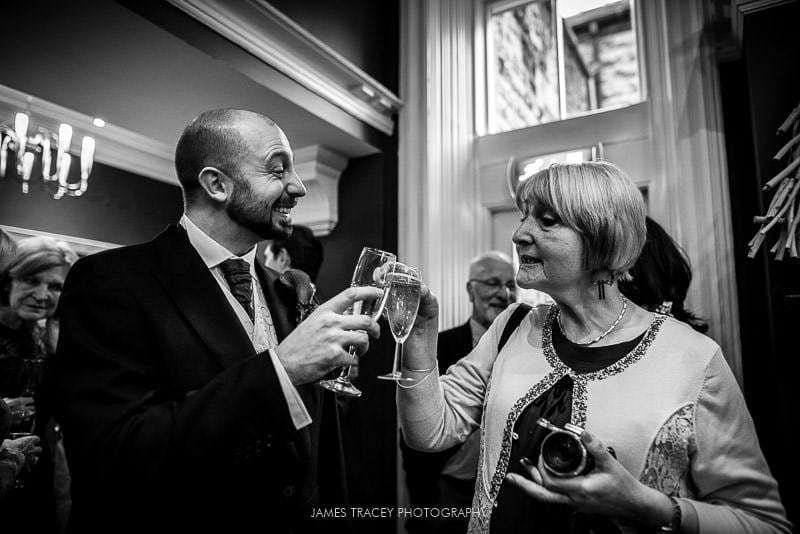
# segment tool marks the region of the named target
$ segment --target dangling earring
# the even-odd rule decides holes
[[[605,300],[605,285],[611,286],[614,282],[613,277],[612,279],[598,278],[592,283],[597,286],[598,292],[598,300]]]

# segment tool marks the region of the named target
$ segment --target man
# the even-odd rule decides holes
[[[183,192],[185,212],[177,226],[171,226],[151,242],[91,256],[77,263],[67,279],[61,301],[61,337],[53,368],[55,404],[73,477],[72,532],[242,532],[305,532],[342,527],[312,518],[315,507],[344,504],[344,482],[335,397],[312,384],[334,369],[353,362],[346,348],[353,344],[363,353],[379,328],[365,315],[343,315],[345,309],[359,299],[378,296],[379,290],[350,288],[322,305],[300,325],[296,325],[295,295],[273,273],[253,261],[258,240],[287,237],[291,231],[291,210],[306,191],[294,170],[292,149],[282,130],[267,117],[244,110],[219,110],[202,113],[186,127],[176,147],[176,169]]]
[[[311,229],[305,226],[295,225],[291,235],[286,238],[267,241],[259,245],[259,251],[264,259],[265,265],[281,274],[291,268],[299,269],[308,274],[312,282],[316,282],[318,273],[323,260],[323,246],[316,238]]]
[[[489,251],[471,260],[466,288],[472,306],[471,317],[465,324],[439,333],[437,347],[438,366],[441,374],[472,350],[497,316],[510,304],[515,301],[516,294],[515,273],[509,256],[499,252]],[[401,440],[403,459],[410,499],[413,506],[435,506],[445,508],[467,508],[471,505],[478,463],[479,443],[479,432],[474,432],[463,444],[443,452],[425,453],[412,450]],[[427,523],[420,521],[416,526],[412,520],[408,528],[413,532],[466,532],[468,517],[463,520],[457,517],[434,520]]]

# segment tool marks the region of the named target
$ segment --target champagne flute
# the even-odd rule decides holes
[[[381,250],[368,247],[363,247],[352,278],[351,287],[363,287],[368,286],[384,288],[383,297],[360,300],[352,305],[352,314],[366,314],[377,320],[383,311],[388,293],[384,278],[385,264],[396,261],[396,255]],[[362,392],[349,381],[351,366],[347,365],[336,379],[319,381],[319,384],[323,387],[345,396],[360,397]],[[350,347],[349,352],[352,356],[356,356],[356,347]]]
[[[421,286],[419,270],[400,263],[394,263],[391,271],[387,274],[386,281],[389,286],[386,308],[386,315],[391,331],[396,343],[393,364],[391,372],[378,376],[379,379],[399,381],[414,381],[407,377],[402,377],[401,364],[402,366],[403,345],[413,326],[419,306]]]
[[[22,359],[19,373],[20,387],[20,398],[33,398],[41,382],[44,369],[45,358]],[[36,411],[34,405],[26,406],[14,412],[15,418],[20,420],[15,426],[15,430],[19,430],[23,429],[33,431],[33,427],[35,420]]]

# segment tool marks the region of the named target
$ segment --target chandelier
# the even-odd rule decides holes
[[[53,198],[60,199],[65,195],[77,197],[86,192],[94,158],[95,146],[95,138],[83,136],[80,155],[80,181],[68,182],[73,157],[69,153],[73,132],[70,124],[62,123],[56,134],[41,126],[33,135],[29,135],[30,118],[28,114],[20,112],[15,115],[14,129],[0,123],[0,178],[6,175],[9,154],[15,154],[16,174],[22,179],[22,192],[27,195],[36,154],[41,152],[41,177],[44,184],[53,184]],[[53,165],[53,146],[56,146],[55,165]]]

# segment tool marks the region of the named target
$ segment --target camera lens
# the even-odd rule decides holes
[[[585,457],[584,450],[581,443],[578,442],[577,438],[565,432],[554,432],[546,437],[543,443],[541,451],[545,465],[555,473],[559,474],[568,475],[576,473],[584,467]]]

